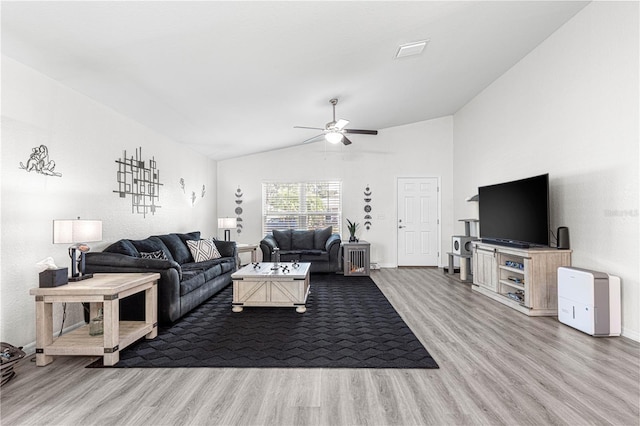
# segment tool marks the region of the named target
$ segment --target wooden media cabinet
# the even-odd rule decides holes
[[[557,269],[561,266],[571,266],[571,250],[560,250],[548,247],[518,248],[489,244],[478,241],[472,243],[473,247],[473,290],[493,299],[529,316],[557,316]]]

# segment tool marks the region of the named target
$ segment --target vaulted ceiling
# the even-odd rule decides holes
[[[292,128],[296,125],[322,127],[333,118],[329,98],[339,98],[336,116],[350,120],[349,128],[381,129],[453,114],[589,3],[578,1],[414,1],[276,2],[168,1],[2,2],[2,53],[213,159],[223,159],[296,145],[319,132]],[[430,40],[421,55],[395,59],[399,45],[420,40]],[[349,135],[355,145],[375,136]]]

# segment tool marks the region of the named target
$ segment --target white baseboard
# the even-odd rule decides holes
[[[640,342],[640,333],[636,330],[632,330],[627,327],[628,328],[623,327],[621,335],[624,337],[626,337],[635,341]]]

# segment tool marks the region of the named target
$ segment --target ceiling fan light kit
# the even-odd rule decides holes
[[[333,119],[325,125],[325,129],[321,128],[302,126],[294,126],[294,128],[312,129],[317,130],[321,130],[324,132],[302,142],[307,143],[318,141],[323,135],[326,141],[333,144],[337,144],[341,142],[345,145],[350,145],[352,142],[346,137],[345,133],[360,134],[373,135],[377,135],[378,131],[376,130],[348,129],[344,128],[349,124],[349,121],[344,119],[340,119],[336,121],[335,114],[335,107],[338,102],[338,98],[333,98],[329,101],[333,108]]]
[[[343,135],[341,133],[337,132],[329,132],[325,134],[325,138],[329,143],[336,144],[340,143],[343,139]]]

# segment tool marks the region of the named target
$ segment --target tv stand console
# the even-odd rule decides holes
[[[529,316],[557,316],[557,269],[561,266],[571,266],[571,250],[559,250],[554,248],[544,247],[518,248],[476,241],[472,243],[473,249],[473,290],[491,298]]]

